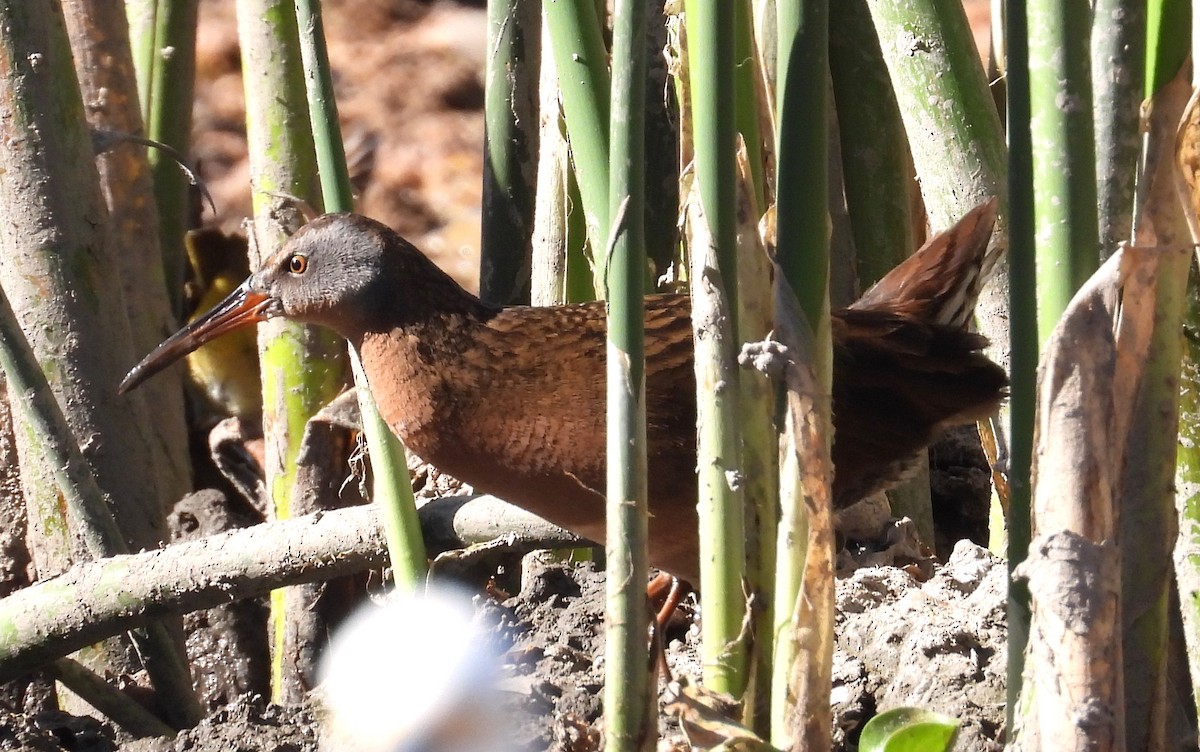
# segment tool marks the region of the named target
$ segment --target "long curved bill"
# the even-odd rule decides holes
[[[205,314],[177,332],[159,345],[128,373],[118,388],[118,392],[123,394],[208,342],[228,332],[256,323],[267,320],[273,301],[271,297],[251,286],[252,276]]]

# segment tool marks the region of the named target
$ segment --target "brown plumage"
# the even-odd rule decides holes
[[[302,229],[209,316],[174,335],[131,372],[122,388],[129,388],[208,339],[238,326],[278,315],[334,328],[357,347],[384,419],[411,451],[448,473],[596,541],[604,538],[605,315],[603,303],[534,308],[489,306],[470,295],[405,240],[381,224],[354,214],[322,216]],[[982,205],[875,286],[854,307],[834,313],[834,503],[843,507],[897,480],[942,427],[989,414],[1003,396],[1005,373],[980,353],[985,340],[964,330],[980,283],[994,215],[994,203]],[[657,295],[646,298],[646,359],[651,563],[694,582],[697,566],[694,381],[689,299],[680,295]]]

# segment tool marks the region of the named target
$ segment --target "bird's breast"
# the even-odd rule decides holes
[[[572,363],[570,354],[529,349],[515,354],[485,339],[458,337],[433,345],[425,335],[394,332],[388,337],[366,335],[359,349],[369,382],[386,422],[407,447],[423,459],[481,490],[498,493],[498,487],[514,489],[523,484],[538,485],[551,475],[572,476],[588,487],[603,480],[603,371],[586,364]]]

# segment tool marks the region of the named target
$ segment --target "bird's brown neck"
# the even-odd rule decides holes
[[[353,311],[341,311],[336,321],[327,322],[353,343],[368,335],[394,332],[421,332],[424,336],[436,338],[440,332],[453,330],[470,321],[484,322],[501,311],[500,307],[485,303],[465,289],[417,249],[396,235],[391,235],[385,248],[386,259],[355,309],[362,314],[356,317]]]
[[[379,324],[348,337],[350,342],[360,354],[371,389],[387,423],[413,449],[425,459],[432,461],[428,454],[440,444],[457,441],[457,437],[450,435],[457,416],[448,413],[458,401],[456,394],[472,388],[478,375],[464,367],[463,354],[472,349],[475,336],[486,320],[472,313],[426,313],[419,317],[397,317],[398,323],[388,326]]]
[[[464,360],[477,349],[478,335],[502,309],[480,301],[399,235],[384,234],[384,260],[362,294],[361,303],[326,323],[344,336],[359,353],[373,394],[389,427],[419,456],[436,464],[443,447],[461,443],[455,427],[460,423],[463,397],[478,390],[479,372]]]

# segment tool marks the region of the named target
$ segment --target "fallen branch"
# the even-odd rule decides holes
[[[90,644],[169,613],[194,611],[264,594],[276,588],[327,580],[387,564],[387,555],[377,510],[368,505],[254,526],[160,549],[81,564],[0,600],[0,682],[7,681]],[[428,550],[435,552],[507,536],[517,549],[580,546],[580,539],[492,496],[446,497],[429,502],[419,510]]]

